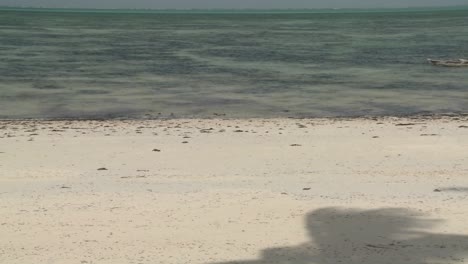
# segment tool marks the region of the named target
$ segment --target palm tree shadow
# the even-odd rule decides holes
[[[263,250],[260,259],[256,260],[236,261],[220,263],[219,264],[306,264],[312,263],[317,264],[399,264],[468,263],[468,246],[468,236],[460,235],[431,233],[426,230],[443,222],[439,220],[427,219],[422,215],[414,211],[399,208],[368,210],[363,210],[332,208],[324,208],[309,213],[306,218],[306,225],[311,241],[294,247],[274,248]]]

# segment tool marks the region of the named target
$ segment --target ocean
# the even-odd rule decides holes
[[[236,118],[374,116],[452,113],[468,113],[468,67],[460,68],[434,67],[427,62],[426,58],[468,58],[468,8],[455,10],[437,9],[422,10],[350,11],[311,12],[307,11],[191,12],[136,11],[36,10],[0,10],[0,118],[24,119],[29,118],[206,118],[216,116]]]

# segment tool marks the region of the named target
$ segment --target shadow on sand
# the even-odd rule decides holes
[[[304,264],[312,263],[319,264],[428,264],[438,263],[442,264],[461,263],[468,263],[468,246],[468,236],[462,235],[429,233],[428,229],[442,223],[442,220],[428,219],[417,212],[401,208],[369,210],[359,210],[335,208],[324,208],[309,213],[306,218],[306,226],[310,238],[309,242],[294,247],[272,248],[262,250],[260,259],[254,260],[243,260],[219,263],[220,264]]]

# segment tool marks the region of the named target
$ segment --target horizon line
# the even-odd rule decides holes
[[[455,5],[451,6],[422,6],[400,7],[384,7],[380,8],[376,7],[360,8],[352,8],[348,7],[340,8],[93,8],[85,7],[81,8],[75,7],[45,7],[23,6],[0,6],[0,10],[4,10],[8,9],[12,10],[29,10],[33,9],[42,10],[56,10],[79,11],[154,11],[183,11],[187,12],[194,11],[192,12],[201,11],[378,11],[389,10],[387,11],[396,10],[419,10],[423,11],[433,9],[449,9],[451,10],[459,8],[468,9],[468,5]]]

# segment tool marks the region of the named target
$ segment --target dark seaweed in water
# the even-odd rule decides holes
[[[35,82],[37,83],[33,83],[33,87],[37,89],[51,89],[53,90],[58,89],[62,89],[63,87],[57,84],[49,82]]]

